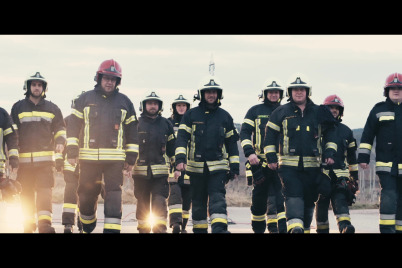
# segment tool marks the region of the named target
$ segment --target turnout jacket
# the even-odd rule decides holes
[[[18,153],[18,138],[16,130],[16,127],[7,111],[0,107],[0,137],[1,141],[0,158],[0,173],[3,174],[5,173],[5,163],[7,159],[11,157],[15,157],[18,159],[19,154]],[[6,151],[6,147],[7,145],[8,157]]]
[[[239,173],[239,153],[237,143],[239,139],[239,135],[237,130],[234,125],[231,115],[223,109],[217,106],[210,110],[202,100],[198,106],[191,109],[186,112],[183,117],[180,124],[177,136],[175,155],[176,166],[180,163],[187,163],[186,174],[202,174],[204,171],[205,162],[211,174],[221,171],[230,171],[238,175]]]
[[[280,103],[273,103],[266,100],[261,104],[255,105],[249,109],[245,116],[241,129],[240,134],[241,145],[244,151],[245,157],[249,157],[249,155],[254,154],[263,159],[265,159],[264,148],[263,141],[264,143],[266,125],[273,110],[280,106]]]
[[[11,117],[18,130],[19,144],[19,163],[22,165],[34,163],[35,165],[49,163],[54,164],[55,158],[62,158],[62,154],[58,153],[56,156],[55,150],[55,144],[60,144],[65,145],[66,141],[66,132],[65,123],[61,112],[57,105],[42,98],[36,106],[27,96],[26,98],[15,103],[11,110]]]
[[[388,97],[386,101],[380,102],[375,105],[370,112],[363,131],[359,147],[358,163],[370,163],[370,155],[373,144],[374,138],[376,138],[376,144],[375,148],[376,158],[376,172],[385,173],[389,173],[393,169],[394,175],[402,175],[402,141],[400,137],[402,132],[402,104],[394,104]]]
[[[137,161],[134,167],[133,175],[137,177],[140,176],[150,177],[151,175],[148,171],[152,172],[153,177],[166,177],[169,173],[169,159],[174,156],[175,144],[176,139],[174,133],[173,127],[169,120],[159,115],[155,118],[150,118],[143,113],[139,119],[138,128],[139,149],[139,153]]]
[[[295,168],[301,167],[306,168],[320,168],[321,158],[333,158],[337,150],[337,146],[335,140],[334,125],[336,121],[326,106],[314,104],[309,98],[303,113],[300,108],[292,101],[277,108],[272,113],[266,127],[266,135],[264,141],[264,151],[268,163],[274,163],[278,162],[280,166]],[[279,135],[280,136],[279,145],[279,159],[278,159],[276,146]],[[326,143],[324,148],[322,148],[321,137],[326,138]]]
[[[334,164],[330,167],[324,167],[324,173],[329,174],[329,169],[332,169],[337,177],[349,177],[349,173],[355,180],[358,180],[358,169],[356,153],[357,149],[356,141],[354,137],[351,129],[347,126],[339,121],[336,126],[335,131],[335,142],[337,146],[337,151],[334,156]],[[324,137],[323,144],[327,144],[328,143]],[[322,161],[324,164],[324,159]]]
[[[79,161],[125,161],[130,165],[134,165],[138,154],[137,119],[133,104],[129,98],[117,89],[110,95],[106,95],[98,85],[93,90],[87,91],[81,94],[79,98],[75,101],[75,106],[72,110],[72,116],[67,129],[67,159],[79,157]]]

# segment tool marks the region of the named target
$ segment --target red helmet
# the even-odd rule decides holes
[[[122,70],[120,65],[115,60],[111,59],[110,60],[106,60],[101,63],[96,73],[94,80],[99,83],[100,82],[98,82],[101,77],[101,75],[108,75],[113,76],[118,78],[116,84],[116,86],[120,85],[121,80],[122,76]]]
[[[323,103],[323,105],[330,106],[339,106],[340,113],[338,114],[341,116],[343,116],[344,104],[341,98],[334,94],[335,95],[331,95],[327,97],[326,97]]]
[[[398,73],[394,73],[390,75],[386,78],[386,79],[384,87],[384,96],[388,97],[388,91],[390,87],[402,87],[402,74]]]

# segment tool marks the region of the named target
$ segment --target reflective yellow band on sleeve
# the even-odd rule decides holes
[[[247,123],[248,124],[254,128],[255,126],[255,124],[252,120],[248,119],[244,119],[244,122],[242,123]]]
[[[227,132],[225,136],[225,138],[229,138],[234,135],[234,133],[232,129],[231,131]]]
[[[351,148],[356,146],[356,143],[354,142],[352,142],[348,144],[348,148]]]
[[[180,124],[179,129],[185,130],[187,132],[191,134],[192,130],[191,132],[191,128],[184,124]]]
[[[359,147],[361,149],[365,149],[372,150],[372,145],[367,143],[361,143]]]
[[[135,116],[134,115],[130,116],[127,120],[126,118],[125,123],[126,125],[132,122],[136,121]]]
[[[134,152],[138,153],[139,151],[139,145],[137,144],[126,144],[126,152]]]
[[[252,146],[252,141],[248,139],[243,140],[241,143],[241,145],[244,149],[244,146],[248,145]]]
[[[11,127],[6,129],[5,129],[3,133],[4,137],[5,136],[13,132],[12,128]]]
[[[17,149],[11,149],[8,151],[10,157],[11,156],[17,156],[18,158],[19,154]]]
[[[186,156],[187,152],[187,149],[184,147],[177,147],[175,151],[175,155],[181,154],[185,154]]]
[[[54,139],[56,139],[61,136],[65,138],[66,140],[66,131],[65,130],[61,130],[59,131],[54,135]]]
[[[82,113],[75,109],[74,110],[73,108],[71,113],[77,117],[81,119],[84,119],[84,117],[83,113]]]
[[[356,164],[351,165],[349,167],[349,171],[358,171],[358,165]]]
[[[279,132],[280,131],[280,127],[270,121],[269,121],[267,125],[269,127]]]
[[[269,145],[265,147],[264,148],[264,152],[265,154],[270,153],[276,153],[276,149],[275,145]]]
[[[230,156],[229,158],[229,162],[230,164],[235,163],[240,163],[240,159],[239,156]]]
[[[78,138],[73,137],[69,137],[68,139],[67,137],[67,146],[74,145],[74,146],[78,146],[79,142]]]
[[[335,149],[333,150],[337,151],[337,144],[332,142],[328,142],[327,144],[326,142],[325,149]]]
[[[169,135],[169,136],[167,140],[169,141],[174,139],[175,138],[174,134],[173,134]]]

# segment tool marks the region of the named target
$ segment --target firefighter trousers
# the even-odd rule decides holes
[[[142,176],[133,176],[134,182],[134,195],[137,200],[136,215],[137,223],[138,221],[137,230],[141,233],[150,233],[152,228],[153,233],[167,233],[167,213],[168,215],[167,201],[169,194],[168,174],[161,176],[150,176],[146,177]],[[153,224],[150,223],[149,218],[152,211]]]
[[[97,220],[97,207],[99,194],[101,193],[102,187],[102,178],[103,176],[105,194],[104,192],[104,224],[103,233],[121,233],[122,201],[123,169],[124,162],[122,161],[105,162],[99,161],[80,161],[80,176],[77,193],[78,193],[78,204],[80,215],[80,220],[83,226],[83,232],[90,233],[95,229]]]
[[[379,215],[380,213],[379,227],[380,233],[402,233],[402,178],[400,177],[394,176],[389,173],[381,174],[377,173],[379,177],[379,181],[381,189],[380,196],[380,200]]]
[[[200,174],[192,173],[190,176],[190,184],[192,200],[192,211],[193,233],[208,233],[208,214],[211,222],[211,233],[228,233],[227,213],[226,192],[225,186],[226,174],[226,170],[217,171],[212,174],[209,172],[205,163],[204,168],[204,173]]]
[[[318,191],[320,183],[320,168],[295,169],[291,167],[281,166],[278,171],[283,187],[283,192],[285,200],[285,204],[287,225],[287,231],[290,232],[296,227],[303,229],[305,233],[309,233],[314,211],[315,203],[318,198]]]
[[[338,178],[333,172],[329,172],[330,177],[324,174],[321,174],[322,178],[327,180],[331,188],[331,192],[330,196],[320,195],[316,204],[316,211],[315,218],[316,216],[317,233],[329,233],[329,228],[328,213],[330,202],[332,207],[337,223],[340,234],[344,229],[345,227],[351,224],[351,218],[350,218],[348,202],[347,197],[347,189],[342,189],[337,185],[341,180],[347,178]]]
[[[64,195],[64,199],[62,215],[62,225],[77,225],[80,231],[82,230],[82,226],[78,214],[78,196],[77,192],[79,176],[79,173],[68,170],[64,170],[63,172],[65,184]],[[76,221],[77,218],[77,223]]]
[[[266,168],[264,172],[265,179],[262,183],[253,185],[252,196],[252,203],[250,208],[251,210],[252,218],[251,223],[254,233],[264,233],[266,228],[268,229],[269,233],[285,233],[287,232],[284,200],[281,183],[277,172]]]
[[[21,183],[22,191],[20,195],[23,214],[24,214],[24,232],[30,233],[35,231],[38,226],[38,233],[53,232],[55,230],[49,231],[52,224],[52,189],[54,185],[53,163],[43,164],[37,166],[31,165],[20,165],[17,176],[17,180]]]
[[[190,186],[182,184],[175,182],[170,182],[169,185],[170,191],[168,200],[169,218],[169,226],[172,227],[176,223],[181,225],[182,230],[185,230],[189,217],[189,211],[191,207],[191,203]]]

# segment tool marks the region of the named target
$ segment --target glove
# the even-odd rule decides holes
[[[253,185],[255,186],[261,184],[265,181],[265,177],[263,171],[262,165],[261,163],[258,165],[253,165],[252,164],[251,169],[253,176]]]
[[[0,189],[2,194],[3,200],[7,201],[5,202],[10,202],[13,200],[13,196],[21,193],[22,189],[21,185],[18,181],[7,178],[3,178],[0,182]]]
[[[19,158],[16,156],[10,156],[9,159],[9,164],[14,170],[14,168],[18,168],[19,164]]]
[[[235,173],[229,170],[228,172],[227,170],[225,185],[229,183],[229,181],[230,181],[234,180],[235,176]]]
[[[58,158],[55,161],[55,167],[57,172],[61,172],[63,170],[64,164],[64,159]]]

